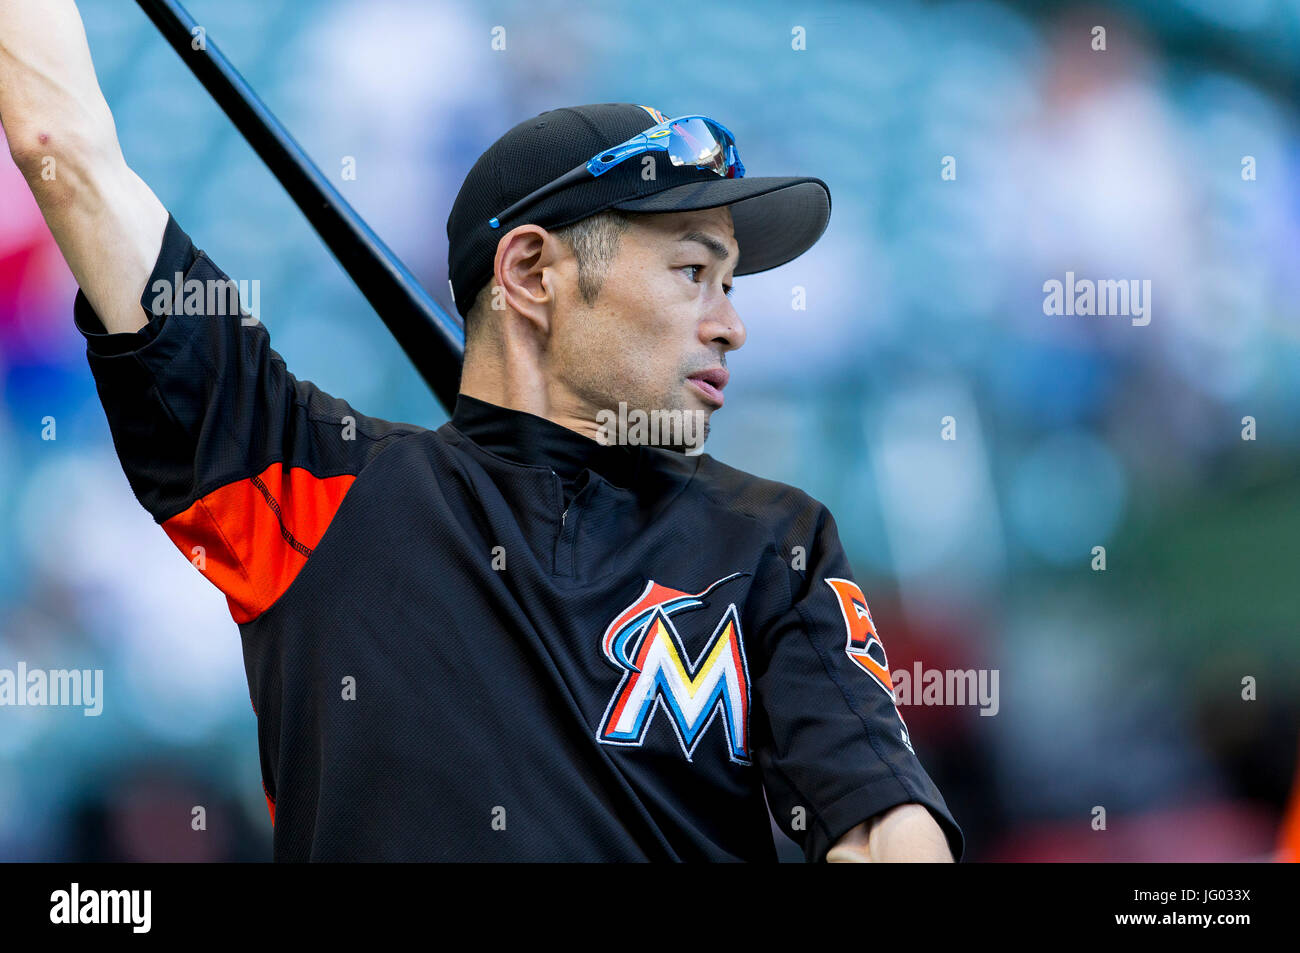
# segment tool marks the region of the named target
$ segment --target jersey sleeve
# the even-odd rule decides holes
[[[807,862],[822,862],[831,846],[853,827],[894,806],[915,802],[927,807],[945,835],[955,860],[962,860],[964,835],[914,750],[902,715],[895,703],[887,657],[861,589],[854,582],[831,513],[818,504],[803,522],[811,529],[787,539],[781,559],[773,559],[771,591],[789,591],[790,599],[762,631],[760,645],[765,665],[754,684],[760,721],[755,736],[757,759],[774,819],[803,849]]]
[[[80,288],[74,303],[74,321],[86,341],[88,359],[117,453],[135,496],[186,557],[225,594],[235,622],[250,622],[275,602],[305,565],[359,472],[380,452],[402,436],[425,429],[369,417],[288,372],[282,357],[270,348],[267,328],[243,310],[233,283],[169,216],[159,256],[140,301],[149,322],[137,332],[109,334]]]

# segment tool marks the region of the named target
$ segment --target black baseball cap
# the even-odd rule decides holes
[[[643,178],[643,164],[636,157],[546,198],[492,228],[488,221],[528,194],[598,154],[657,124],[651,108],[627,103],[607,103],[552,109],[517,124],[488,148],[467,174],[448,217],[449,279],[458,312],[466,316],[480,290],[492,277],[497,244],[502,236],[523,223],[556,229],[610,208],[637,213],[677,212],[730,206],[740,253],[736,276],[761,272],[793,260],[814,244],[828,225],[831,203],[826,183],[814,177],[745,177],[728,179],[706,169],[656,162],[654,179]],[[743,160],[744,143],[736,143]]]

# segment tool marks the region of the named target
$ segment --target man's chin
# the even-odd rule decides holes
[[[669,408],[629,408],[626,403],[620,404],[618,410],[601,411],[597,416],[598,441],[607,444],[632,446],[643,445],[684,452],[701,449],[709,435],[711,414],[715,408],[702,399],[685,401],[688,406]]]

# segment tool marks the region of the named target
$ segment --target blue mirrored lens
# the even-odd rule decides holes
[[[722,176],[728,175],[727,142],[725,134],[715,125],[702,118],[696,117],[672,122],[669,127],[670,134],[667,151],[672,163],[679,166],[689,165],[707,168]]]

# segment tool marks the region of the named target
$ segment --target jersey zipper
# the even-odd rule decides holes
[[[561,529],[556,545],[554,568],[555,574],[561,576],[572,576],[574,571],[574,540],[572,534],[567,525],[567,515],[577,498],[564,506],[561,515]],[[560,487],[561,500],[563,500],[563,485],[555,471],[551,469]]]
[[[552,467],[551,471],[552,475],[559,485],[559,498],[562,503],[563,501],[563,484],[556,471]],[[561,515],[561,525],[564,526],[569,506],[565,505]]]

